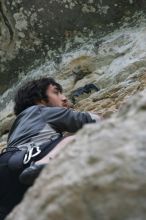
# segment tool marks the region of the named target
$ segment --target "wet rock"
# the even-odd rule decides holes
[[[146,124],[146,89],[145,91],[131,98],[119,112],[109,119],[103,121],[98,124],[89,125],[85,126],[82,130],[77,133],[76,140],[67,146],[54,161],[51,161],[36,181],[34,186],[30,188],[21,204],[17,206],[7,218],[7,220],[16,219],[28,220],[39,219],[43,220],[50,219],[56,220],[58,219],[62,220],[66,219],[71,220],[75,219],[86,220],[94,219],[109,220],[123,220],[138,219],[145,220],[146,212]]]

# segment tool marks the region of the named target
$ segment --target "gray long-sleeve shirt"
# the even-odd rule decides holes
[[[15,120],[10,130],[8,137],[8,147],[13,147],[21,145],[32,142],[39,144],[49,141],[52,139],[55,139],[61,135],[63,131],[71,132],[75,132],[79,130],[84,124],[96,122],[96,120],[92,119],[90,113],[86,112],[81,112],[73,111],[72,109],[68,109],[59,107],[47,107],[44,105],[35,105],[28,108],[19,114]]]

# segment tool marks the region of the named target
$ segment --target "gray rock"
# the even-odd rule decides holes
[[[93,220],[97,219],[104,220],[145,220],[146,214],[146,126],[146,90],[130,100],[119,112],[109,119],[103,121],[99,124],[85,126],[82,130],[77,133],[76,140],[65,148],[56,159],[47,166],[36,181],[33,187],[29,189],[22,203],[16,207],[13,211],[7,218],[7,220],[49,220],[72,220],[76,219],[85,220]]]
[[[4,134],[8,133],[15,119],[15,116],[13,115],[11,115],[7,117],[2,120],[0,120],[0,136],[4,135]]]
[[[42,63],[52,52],[54,50],[60,51],[65,45],[66,41],[75,37],[73,36],[82,36],[92,32],[99,36],[101,33],[113,30],[118,24],[118,23],[124,16],[129,17],[137,10],[145,10],[146,4],[143,0],[127,0],[129,1],[121,0],[113,0],[109,1],[105,0],[85,0],[81,2],[73,0],[66,0],[62,1],[58,0],[31,0],[31,2],[28,0],[22,1],[22,0],[6,1],[0,0],[0,26],[1,30],[0,43],[1,47],[0,52],[1,77],[0,90],[1,93],[8,88],[10,84],[16,81],[19,73],[31,67],[32,64],[36,66],[39,61]]]
[[[97,38],[94,38],[87,42],[83,45],[62,54],[62,59],[59,64],[55,64],[54,60],[45,62],[44,64],[32,69],[31,71],[26,71],[20,74],[19,82],[4,93],[0,99],[0,116],[4,117],[1,111],[2,110],[6,113],[5,107],[9,105],[12,106],[11,101],[16,90],[24,81],[42,76],[53,76],[63,87],[66,95],[70,95],[72,91],[88,83],[95,83],[100,88],[100,92],[86,97],[80,96],[77,103],[76,108],[82,111],[99,111],[105,116],[108,111],[112,113],[118,109],[125,99],[143,89],[146,88],[146,79],[145,75],[146,67],[146,43],[145,39],[146,31],[146,19],[138,15],[134,17],[138,19],[131,28],[131,23],[124,24],[118,29],[102,38],[98,49],[95,44]]]

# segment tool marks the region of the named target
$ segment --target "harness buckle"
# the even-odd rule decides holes
[[[26,164],[31,160],[31,158],[35,157],[36,156],[41,153],[41,151],[39,145],[34,144],[36,143],[31,143],[30,146],[30,150],[29,148],[24,157],[23,163]]]

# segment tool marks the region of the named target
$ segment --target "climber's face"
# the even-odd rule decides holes
[[[67,97],[62,93],[61,93],[55,85],[49,85],[47,91],[48,100],[49,106],[58,107],[64,107],[68,108],[69,107],[69,103]]]

